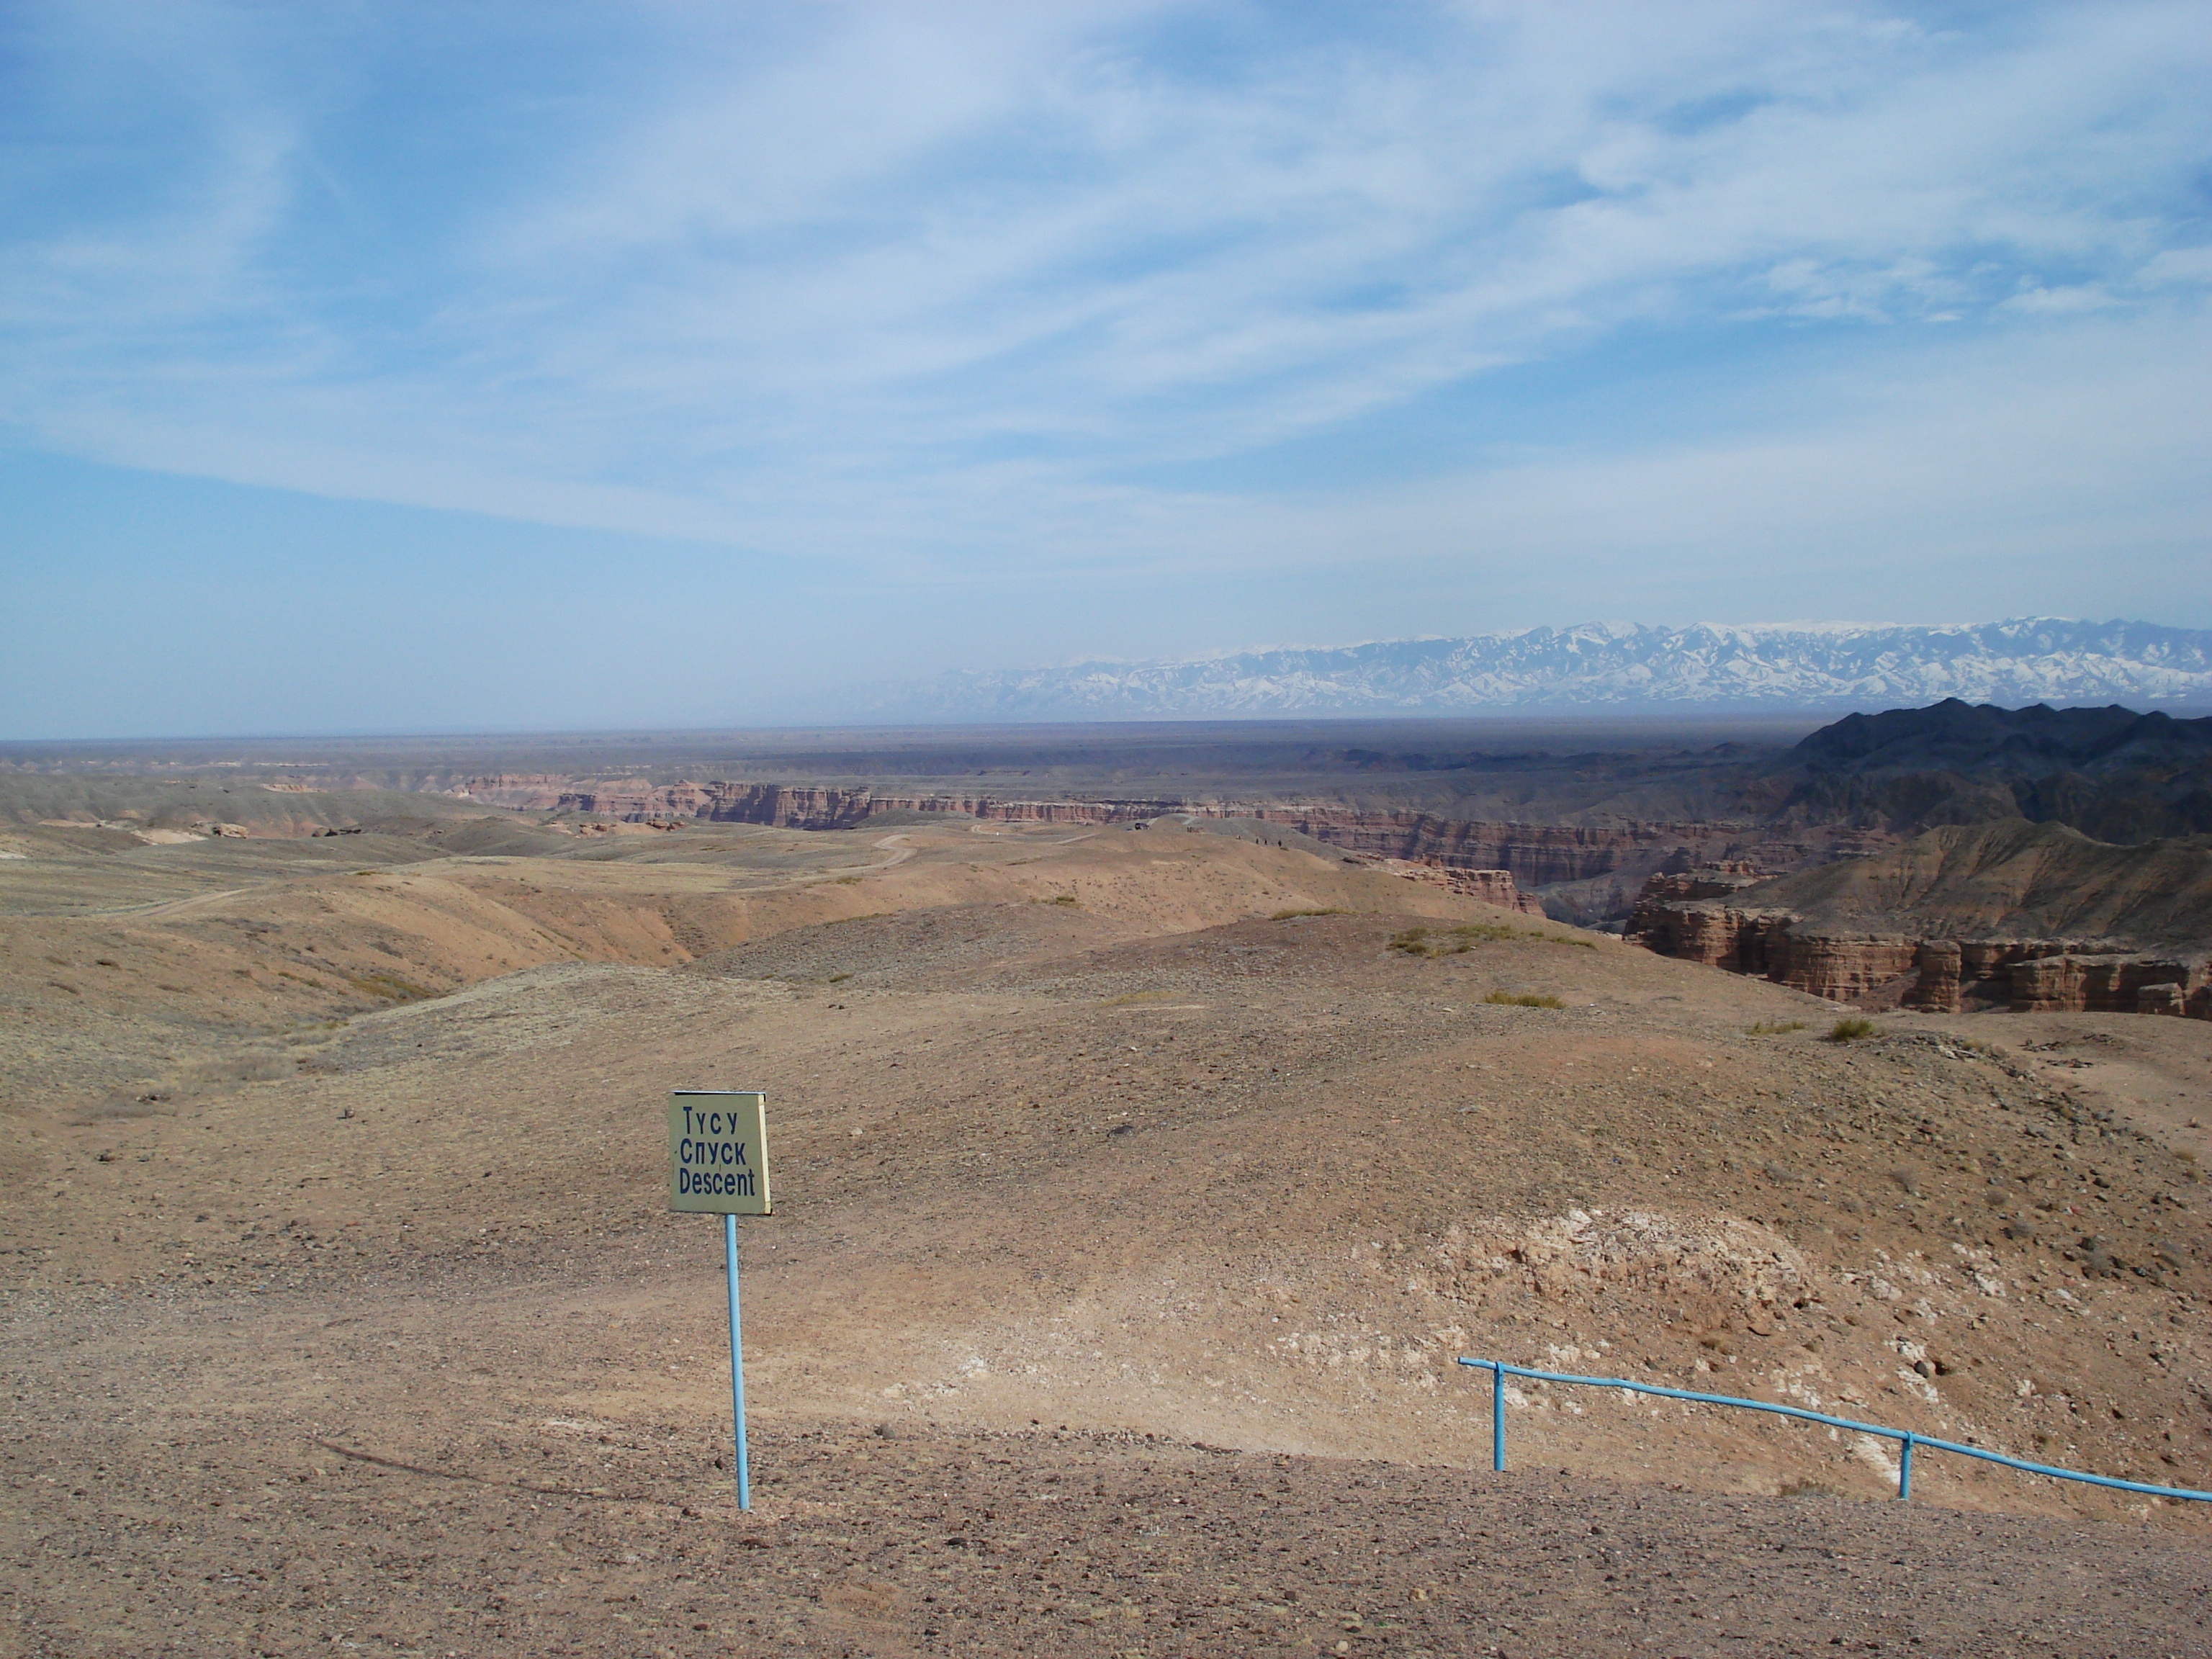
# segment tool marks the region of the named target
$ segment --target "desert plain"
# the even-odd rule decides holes
[[[339,836],[144,836],[59,823],[0,833],[1,1318],[0,1653],[27,1655],[2181,1655],[2212,1652],[2212,1510],[1923,1453],[1902,1505],[1893,1442],[1613,1390],[1518,1384],[1508,1392],[1509,1469],[1491,1471],[1489,1385],[1460,1356],[1783,1401],[2148,1484],[2212,1488],[2212,1237],[2204,1222],[2212,1024],[2098,1014],[1881,1015],[1855,1041],[1829,1041],[1838,1006],[1294,843],[1185,829],[952,822],[819,832],[752,825],[601,826],[446,808],[413,825]],[[768,1091],[777,1213],[741,1223],[754,1509],[734,1507],[719,1224],[666,1212],[665,1094],[687,1087]]]

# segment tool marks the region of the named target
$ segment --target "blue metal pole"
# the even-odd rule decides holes
[[[1492,1364],[1493,1386],[1492,1396],[1493,1415],[1493,1470],[1501,1473],[1505,1469],[1504,1393],[1504,1370],[1502,1364]]]
[[[1913,1450],[1917,1437],[1908,1430],[1904,1434],[1901,1441],[1899,1498],[1903,1502],[1910,1499]]]
[[[744,1511],[750,1509],[749,1460],[744,1391],[737,1229],[736,1215],[726,1214],[724,1218],[735,1461],[735,1476],[738,1510]]]

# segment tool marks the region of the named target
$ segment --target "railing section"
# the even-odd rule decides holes
[[[1899,1498],[1909,1501],[1915,1449],[1921,1448],[1961,1455],[2036,1474],[2165,1498],[2212,1502],[2212,1492],[2124,1480],[2033,1462],[1982,1448],[1933,1437],[1915,1431],[1855,1421],[1808,1409],[1767,1401],[1675,1389],[1629,1380],[1551,1372],[1493,1360],[1460,1357],[1458,1364],[1492,1371],[1493,1469],[1505,1469],[1505,1380],[1508,1375],[1567,1384],[1626,1390],[1645,1395],[1757,1411],[1806,1420],[1900,1442]]]

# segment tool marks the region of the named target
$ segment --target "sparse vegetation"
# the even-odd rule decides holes
[[[1494,989],[1483,999],[1486,1004],[1526,1007],[1561,1008],[1566,1006],[1559,997],[1547,994],[1515,993]]]
[[[1878,1029],[1872,1021],[1856,1016],[1846,1016],[1837,1020],[1823,1037],[1824,1041],[1838,1043],[1858,1040],[1875,1034]]]
[[[1746,1035],[1758,1036],[1787,1034],[1808,1029],[1808,1022],[1802,1020],[1778,1020],[1759,1022],[1747,1028]]]
[[[1036,902],[1067,907],[1079,907],[1079,902],[1073,896],[1063,894],[1036,901]]]
[[[438,994],[396,975],[383,970],[348,976],[347,983],[359,992],[398,1002],[426,1000]]]
[[[824,982],[832,985],[842,982],[850,979],[853,975],[848,972],[841,972],[829,976]]]
[[[832,884],[858,884],[862,878],[857,875],[844,875],[832,878]]]
[[[1309,917],[1321,917],[1349,914],[1347,910],[1341,908],[1286,908],[1275,913],[1268,919],[1278,922]]]
[[[1389,948],[1419,958],[1464,954],[1479,945],[1525,939],[1595,950],[1594,942],[1498,923],[1468,923],[1445,928],[1415,927],[1393,936],[1388,942]]]
[[[1793,1478],[1780,1483],[1778,1495],[1785,1498],[1808,1496],[1845,1498],[1851,1495],[1829,1482],[1810,1478]]]

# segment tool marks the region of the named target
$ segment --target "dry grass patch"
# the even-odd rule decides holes
[[[380,970],[348,976],[346,982],[358,992],[398,1002],[406,1002],[427,1000],[441,994],[395,974]]]

